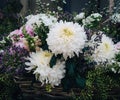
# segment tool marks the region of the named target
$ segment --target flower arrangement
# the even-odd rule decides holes
[[[119,42],[115,44],[111,37],[109,37],[103,32],[105,31],[98,30],[97,32],[89,31],[88,33],[87,29],[91,29],[96,27],[99,26],[100,20],[101,22],[102,17],[103,16],[98,13],[94,13],[87,17],[83,16],[86,15],[83,13],[76,16],[73,21],[70,21],[58,20],[58,16],[54,16],[49,14],[45,14],[41,13],[43,14],[31,15],[30,15],[26,17],[27,21],[26,22],[21,28],[14,31],[9,34],[7,38],[10,42],[11,40],[11,44],[7,49],[8,57],[12,58],[8,62],[4,55],[1,56],[0,60],[0,68],[4,67],[4,63],[6,67],[12,66],[17,71],[21,69],[21,68],[25,70],[27,74],[27,72],[31,72],[35,77],[36,81],[38,81],[41,83],[41,87],[44,86],[48,86],[48,85],[52,88],[50,89],[60,86],[64,89],[62,90],[68,91],[72,89],[73,88],[78,88],[82,89],[86,86],[86,82],[87,80],[86,76],[89,71],[101,68],[105,70],[107,71],[105,72],[111,72],[114,74],[119,74],[120,72],[120,66],[118,58],[119,58],[120,50]],[[6,53],[5,46],[1,50],[2,53]],[[7,45],[6,42],[1,41],[1,45]],[[12,59],[13,55],[14,56],[18,57],[18,59]],[[80,24],[78,20],[82,20]],[[5,61],[5,63],[3,62],[1,61]],[[24,50],[21,52],[19,51]]]

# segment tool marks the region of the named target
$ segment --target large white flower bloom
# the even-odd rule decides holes
[[[45,24],[43,25],[50,27],[55,23],[57,22],[57,18],[54,17],[54,16],[43,14],[39,14],[35,15],[30,15],[26,17],[27,20],[26,25],[31,26],[34,28],[35,28],[37,24],[38,28],[43,22]]]
[[[63,56],[66,60],[68,56],[69,58],[70,56],[70,58],[74,56],[74,54],[75,54],[79,55],[79,51],[80,53],[84,47],[85,43],[85,42],[87,39],[84,29],[84,28],[79,25],[79,24],[71,22],[67,22],[59,21],[61,22],[57,23],[51,28],[49,34],[48,32],[48,36],[47,40],[46,40],[50,50],[56,55],[59,54],[63,54]]]
[[[114,44],[111,38],[110,38],[103,34],[102,36],[101,43],[99,43],[99,45],[95,50],[93,55],[92,56],[95,62],[96,61],[99,65],[99,63],[103,63],[107,61],[109,62],[110,61],[115,57],[115,53]]]
[[[36,75],[36,79],[40,81],[42,84],[42,85],[47,84],[51,84],[51,86],[57,86],[61,83],[61,79],[64,78],[65,71],[64,67],[65,69],[65,63],[64,61],[60,62],[59,60],[56,64],[56,65],[53,66],[53,68],[50,68],[50,65],[49,65],[51,57],[52,57],[52,53],[49,53],[51,52],[41,50],[41,51],[35,53],[31,53],[30,56],[31,57],[26,58],[30,61],[25,63],[27,66],[31,66],[25,69],[29,71],[33,70],[35,72],[32,72]]]

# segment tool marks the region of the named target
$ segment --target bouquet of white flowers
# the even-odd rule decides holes
[[[25,66],[26,73],[31,72],[37,81],[41,82],[41,87],[47,86],[47,90],[52,91],[51,89],[60,86],[65,91],[69,91],[74,88],[77,88],[82,89],[85,87],[86,83],[86,75],[89,70],[94,70],[97,68],[103,68],[112,72],[116,73],[120,73],[120,62],[116,60],[116,55],[118,55],[120,51],[119,43],[115,44],[112,39],[113,38],[108,37],[105,33],[100,30],[96,32],[91,33],[86,31],[86,26],[87,28],[96,27],[96,25],[98,25],[102,17],[103,16],[97,13],[92,14],[86,18],[85,18],[83,12],[82,15],[76,16],[73,21],[69,22],[62,20],[58,20],[57,17],[53,16],[49,14],[44,14],[30,15],[26,17],[27,21],[26,22],[21,28],[14,31],[9,34],[7,38],[11,40],[12,42],[12,46],[23,48],[29,52],[28,57],[24,56],[26,68]],[[77,20],[79,16],[83,23],[81,24],[77,23],[76,18]],[[109,66],[114,64],[118,64],[117,68],[114,68],[114,66],[110,67]],[[3,52],[5,51],[0,51]]]

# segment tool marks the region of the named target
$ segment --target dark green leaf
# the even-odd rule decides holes
[[[62,80],[63,91],[68,91],[70,87],[69,84],[70,84],[69,79],[65,78]]]
[[[77,75],[76,80],[77,86],[81,88],[84,88],[86,84],[86,82],[85,78],[83,78],[79,75]]]
[[[66,65],[67,71],[69,76],[74,76],[75,74],[75,69],[76,65],[73,59],[69,59],[66,61]]]
[[[57,58],[55,55],[53,55],[50,61],[50,66],[51,68],[56,64]]]

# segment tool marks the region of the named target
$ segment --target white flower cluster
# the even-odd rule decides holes
[[[57,18],[54,17],[50,15],[46,14],[39,14],[35,15],[30,15],[26,17],[27,20],[26,25],[33,27],[35,30],[37,24],[37,28],[38,27],[43,23],[45,24],[43,25],[50,27],[55,23],[57,22]]]
[[[114,61],[113,60],[112,64],[118,65],[116,66],[113,65],[111,69],[112,71],[112,72],[120,74],[120,62]]]
[[[66,0],[61,0],[61,3],[62,1],[65,5],[66,4]],[[57,2],[58,2],[58,0],[52,0],[50,1]]]
[[[111,21],[114,23],[119,23],[120,21],[120,14],[118,13],[116,13],[111,16]]]
[[[51,84],[51,86],[57,86],[61,83],[61,79],[64,78],[65,71],[64,67],[65,69],[65,63],[64,61],[60,62],[59,60],[56,64],[56,65],[53,66],[53,68],[50,68],[50,60],[53,54],[47,51],[45,51],[41,50],[41,51],[35,53],[31,53],[30,55],[31,56],[26,59],[30,61],[25,63],[27,66],[31,66],[25,69],[29,71],[33,70],[33,72],[36,76],[36,79],[40,81],[42,84],[42,85],[47,84]]]
[[[91,52],[90,50],[86,53],[90,52],[91,53],[89,57],[93,59],[90,60],[97,63],[94,63],[98,65],[102,64],[106,64],[104,63],[110,64],[112,60],[114,60],[116,54],[115,46],[111,38],[107,37],[106,35],[101,32],[99,32],[101,37],[98,38],[100,38],[99,41],[96,41],[98,34],[94,34],[89,41],[87,38],[87,35],[84,29],[84,27],[77,23],[62,21],[57,22],[56,18],[55,18],[51,16],[49,18],[44,14],[39,14],[37,15],[32,15],[27,17],[28,20],[26,24],[34,25],[35,22],[38,26],[42,22],[47,26],[51,26],[47,28],[49,28],[49,32],[45,34],[47,34],[47,38],[45,38],[45,40],[47,43],[48,48],[46,48],[50,51],[44,51],[43,52],[42,47],[40,51],[33,53],[32,53],[29,55],[31,56],[26,59],[30,61],[25,64],[30,67],[26,68],[26,70],[30,71],[33,70],[33,72],[35,75],[37,80],[39,80],[43,85],[46,84],[51,84],[51,86],[58,86],[61,82],[61,81],[65,76],[65,71],[66,73],[65,66],[65,62],[70,58],[75,57],[79,57],[81,53],[85,54],[85,46],[90,47]],[[97,20],[99,22],[102,16],[100,14],[96,13],[93,14],[92,14],[85,19],[84,19],[86,23],[89,24]],[[54,54],[57,57],[59,54],[62,55],[62,61],[58,60],[55,65],[51,68],[50,65],[51,58]],[[82,13],[75,17],[81,18],[84,18],[84,13]],[[120,46],[117,46],[116,48],[120,47]],[[92,51],[91,49],[92,47]]]
[[[81,20],[85,18],[85,14],[86,13],[82,12],[80,13],[74,17],[74,20],[78,21],[76,20]]]
[[[94,13],[92,14],[86,18],[82,20],[83,25],[86,26],[91,24],[95,21],[100,21],[102,17],[102,15],[98,13]]]
[[[79,53],[83,51],[82,50],[84,47],[85,43],[87,39],[87,37],[85,33],[84,28],[79,25],[79,24],[71,22],[67,22],[59,21],[61,22],[57,23],[51,28],[49,33],[48,34],[47,43],[49,47],[49,48],[52,52],[53,53],[56,55],[59,54],[63,54],[63,56],[66,60],[68,56],[69,58],[73,57],[76,53],[77,56],[79,56]]]

